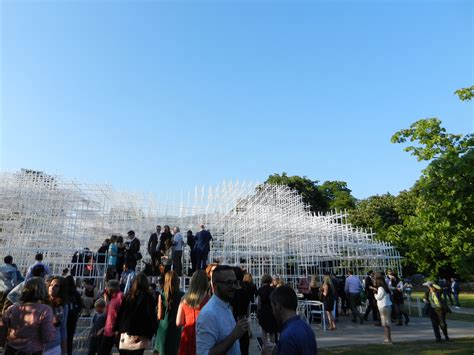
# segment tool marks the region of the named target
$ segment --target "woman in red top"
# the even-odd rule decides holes
[[[189,289],[183,298],[179,306],[176,321],[176,326],[184,326],[181,336],[179,351],[179,355],[192,355],[196,354],[196,338],[195,325],[201,309],[202,309],[209,299],[208,290],[209,284],[206,272],[202,270],[199,270],[194,273],[191,279]]]

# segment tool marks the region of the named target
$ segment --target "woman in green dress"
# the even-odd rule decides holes
[[[158,312],[159,326],[157,331],[154,352],[163,355],[176,355],[178,352],[181,334],[181,327],[176,327],[176,318],[181,298],[185,294],[179,290],[179,278],[175,271],[168,271],[165,275],[164,288],[158,299]]]

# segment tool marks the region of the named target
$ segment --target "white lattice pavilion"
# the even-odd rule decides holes
[[[298,194],[285,186],[225,182],[213,188],[196,188],[194,192],[175,197],[157,198],[153,194],[120,192],[109,185],[78,183],[40,172],[25,169],[16,173],[0,172],[0,248],[2,256],[11,254],[19,266],[30,263],[36,252],[42,251],[57,273],[68,264],[74,251],[87,247],[96,251],[103,240],[113,234],[125,235],[128,230],[133,229],[141,240],[144,255],[148,238],[158,224],[162,225],[179,226],[183,234],[190,229],[195,233],[202,222],[212,234],[214,239],[209,259],[232,265],[241,265],[253,274],[257,281],[263,273],[276,274],[290,282],[303,275],[331,271],[338,276],[350,269],[361,275],[369,269],[380,270],[388,268],[400,270],[400,255],[390,244],[375,240],[373,233],[354,228],[347,221],[347,214],[342,212],[315,215],[311,213]],[[189,253],[185,253],[187,263]]]

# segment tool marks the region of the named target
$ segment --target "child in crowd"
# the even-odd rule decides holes
[[[99,298],[94,304],[95,312],[93,319],[93,323],[92,328],[89,335],[89,344],[88,355],[95,355],[99,352],[104,330],[106,319],[106,315],[105,311],[106,303],[103,298]]]
[[[99,297],[99,292],[97,288],[95,287],[93,279],[86,279],[83,281],[84,289],[81,298],[83,306],[82,316],[87,317],[89,317],[92,309],[95,302]]]

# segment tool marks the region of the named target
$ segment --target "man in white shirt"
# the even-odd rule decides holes
[[[172,240],[173,252],[173,269],[177,274],[178,276],[182,276],[182,259],[184,243],[183,236],[181,235],[179,227],[174,227],[173,231],[174,235]]]
[[[196,354],[204,355],[213,354],[217,354],[240,355],[239,339],[248,331],[248,324],[247,319],[241,319],[236,324],[229,303],[233,298],[238,284],[235,273],[232,267],[224,265],[220,265],[214,271],[212,275],[212,286],[214,294],[209,301],[203,308],[198,317],[196,327]]]

